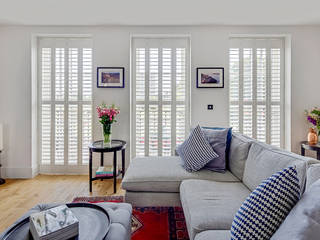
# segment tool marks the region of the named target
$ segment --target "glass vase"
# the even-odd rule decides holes
[[[103,141],[104,145],[111,145],[112,127],[112,125],[110,124],[103,124]]]

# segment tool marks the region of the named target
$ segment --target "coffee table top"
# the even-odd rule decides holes
[[[94,142],[89,145],[89,149],[94,152],[109,152],[118,151],[126,148],[126,142],[122,140],[112,140],[111,143],[107,144],[104,143],[103,140],[99,140]]]

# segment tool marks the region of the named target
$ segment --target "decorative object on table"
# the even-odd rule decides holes
[[[200,67],[202,68],[197,68],[197,88],[224,88],[224,68],[222,67]]]
[[[79,235],[74,238],[80,240],[88,240],[105,239],[109,231],[111,224],[111,220],[109,215],[107,211],[104,207],[94,204],[88,203],[68,203],[64,205],[66,205],[72,212],[79,221]],[[30,215],[33,213],[38,213],[42,211],[46,211],[55,207],[59,207],[59,204],[40,204],[31,209],[26,215],[18,220],[15,224],[5,231],[1,238],[3,240],[31,239],[30,236]]]
[[[109,108],[104,102],[102,105],[97,107],[96,109],[97,109],[98,116],[100,120],[98,121],[102,124],[103,132],[103,139],[104,144],[110,144],[111,140],[112,128],[112,124],[117,121],[115,120],[116,116],[120,113],[120,111],[118,107],[117,109],[113,103]]]
[[[117,184],[116,179],[122,172],[122,179],[124,178],[125,170],[125,156],[126,142],[121,140],[112,140],[110,144],[106,145],[101,141],[96,141],[89,145],[89,191],[92,192],[92,182],[96,180],[103,179],[112,179],[113,177],[114,193],[116,193],[116,188]],[[104,153],[107,152],[113,152],[113,172],[112,176],[97,176],[93,177],[92,174],[92,168],[93,156],[92,156],[94,152],[99,153],[101,153],[100,164],[101,167],[105,166],[104,165]],[[122,170],[117,172],[116,173],[117,159],[117,151],[121,151],[122,159]]]
[[[51,239],[60,240],[69,239],[78,235],[79,235],[79,222],[71,210],[65,205],[60,205],[62,206],[55,207],[38,213],[30,214],[30,231],[32,235],[34,240]]]
[[[125,68],[123,67],[98,67],[97,70],[97,87],[100,88],[124,88],[125,86],[124,79],[125,73]]]
[[[113,166],[103,167],[105,166],[101,166],[97,169],[96,173],[96,177],[103,177],[107,176],[108,177],[113,176],[114,171],[114,167]],[[118,173],[119,169],[118,171],[118,167],[116,167],[116,173]]]
[[[308,139],[309,146],[310,145],[316,145],[318,142],[318,136],[316,132],[313,128],[309,128]]]
[[[320,143],[320,113],[320,109],[316,107],[314,107],[311,111],[305,110],[305,113],[307,117],[308,122],[310,123],[316,132],[318,136],[318,140]]]
[[[0,124],[0,154],[2,153],[3,149],[3,126],[4,125]],[[0,186],[1,185],[5,183],[5,180],[4,179],[0,177]],[[1,177],[1,169],[2,165],[0,160],[0,162],[0,175]],[[1,160],[1,157],[0,159]]]
[[[298,176],[295,167],[288,167],[274,174],[270,177],[262,182],[247,198],[239,209],[234,218],[231,228],[231,240],[263,239],[270,239],[279,227],[291,210],[300,199],[300,188]]]

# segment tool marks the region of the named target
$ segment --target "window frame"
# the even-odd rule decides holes
[[[260,40],[277,40],[281,41],[281,46],[280,50],[281,54],[280,85],[281,89],[280,104],[278,104],[280,107],[281,120],[280,127],[281,134],[280,141],[280,147],[291,151],[291,35],[287,34],[231,34],[229,37],[228,60],[229,71],[229,79],[230,77],[230,51],[234,46],[231,40],[253,40],[251,41]],[[231,115],[230,106],[234,103],[238,102],[239,106],[239,129],[242,121],[241,114],[241,102],[242,104],[242,109],[245,101],[240,96],[240,92],[242,87],[241,76],[243,69],[241,69],[241,62],[243,65],[243,58],[242,60],[240,51],[247,47],[239,47],[239,56],[240,61],[239,74],[240,79],[239,82],[239,101],[232,101],[230,95],[230,84],[228,90],[229,98],[228,96],[229,106],[229,115],[228,119],[230,124]],[[265,105],[270,111],[272,104],[270,92],[271,87],[270,78],[272,77],[267,77],[266,84],[266,100],[260,101],[253,99],[254,104],[250,105],[254,108],[257,104],[265,102]],[[270,130],[271,118],[270,113],[266,118],[266,143],[271,139],[270,133],[267,131]],[[269,65],[270,63],[267,58],[267,75],[270,74],[271,70]],[[249,46],[255,51],[260,47],[254,46]],[[255,128],[254,124],[254,115],[256,115],[253,109],[253,128]],[[271,46],[265,50],[271,51]],[[253,56],[253,62],[257,59]],[[268,57],[270,58],[270,52]],[[252,70],[256,72],[256,69]],[[253,135],[255,130],[253,129]]]
[[[135,70],[135,53],[132,51],[135,51],[135,45],[134,43],[136,39],[154,39],[158,40],[165,39],[163,40],[185,39],[187,43],[186,52],[186,93],[185,100],[186,112],[185,135],[186,137],[190,129],[191,123],[191,85],[190,81],[191,77],[191,36],[188,34],[132,34],[130,37],[130,129],[131,127],[130,136],[130,140],[131,144],[130,153],[131,159],[136,157],[136,136],[135,131],[136,121],[135,117],[136,109],[136,99]],[[174,155],[175,152],[176,140],[172,141],[172,139],[176,139],[174,133],[171,137],[171,155]],[[176,106],[176,99],[174,99],[175,93],[171,98],[171,106]],[[164,100],[160,103],[161,99],[160,95],[162,95],[159,90],[159,95],[160,99],[156,102],[163,105]],[[143,102],[148,102],[148,107],[152,101],[144,99],[146,100]],[[171,118],[171,122],[173,122],[177,119],[175,118]],[[160,149],[161,144],[159,141],[158,149]],[[158,152],[158,156],[161,156],[163,154]],[[145,140],[148,136],[148,134],[145,134]],[[148,72],[146,69],[145,73],[147,76]],[[172,110],[170,115],[173,116]],[[145,109],[145,113],[147,116],[147,112]],[[161,130],[158,134],[162,134]],[[175,91],[175,88],[170,91]],[[157,86],[161,85],[159,82]],[[145,124],[146,129],[148,125]],[[149,46],[143,46],[147,48]],[[146,85],[145,88],[148,89]],[[145,145],[146,147],[146,140]],[[160,76],[160,70],[159,73]],[[160,129],[162,130],[162,127]]]
[[[83,123],[82,125],[84,106],[89,106],[91,113],[90,117],[91,131],[91,136],[90,141],[92,141],[93,135],[93,96],[94,86],[93,82],[94,74],[93,68],[94,64],[93,55],[93,47],[92,36],[87,34],[38,34],[33,36],[33,42],[32,46],[34,50],[33,57],[34,72],[33,75],[33,83],[35,80],[37,84],[36,91],[36,104],[37,108],[36,119],[37,122],[36,133],[33,129],[33,133],[37,139],[37,164],[39,173],[52,174],[82,174],[87,172],[88,162],[83,162],[82,159],[84,148],[82,143],[83,139],[82,133]],[[55,159],[53,158],[54,154],[51,154],[50,164],[42,164],[41,161],[42,148],[41,143],[42,126],[41,105],[46,103],[51,105],[51,134],[50,152],[55,151],[54,125],[55,119],[53,119],[56,104],[60,104],[64,106],[64,160],[63,164],[54,164]],[[50,100],[42,100],[42,78],[41,73],[42,53],[41,49],[42,47],[46,48],[46,44],[51,50],[51,60],[54,59],[55,48],[64,48],[64,62],[65,75],[64,86],[64,100],[56,100],[54,90],[55,80],[53,77],[55,73],[55,64],[51,62],[51,96]],[[77,148],[77,152],[78,158],[76,163],[72,164],[68,162],[69,126],[68,128],[69,106],[77,105],[77,137],[78,141]],[[77,85],[78,89],[77,100],[69,99],[69,80],[70,76],[68,75],[69,65],[67,57],[71,48],[78,48],[77,68],[78,74],[77,79],[79,80]],[[91,49],[91,78],[90,82],[91,88],[91,99],[83,100],[83,66],[84,62],[82,60],[83,50],[87,48]],[[54,41],[63,42],[56,46]],[[73,41],[75,42],[69,46],[69,43]],[[48,42],[43,45],[43,40]],[[79,66],[79,65],[81,65],[81,72]]]

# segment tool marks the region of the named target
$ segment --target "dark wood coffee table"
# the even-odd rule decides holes
[[[92,143],[89,147],[89,191],[92,192],[92,182],[96,180],[103,179],[112,179],[113,177],[114,193],[116,193],[116,188],[117,184],[116,179],[121,173],[123,179],[125,172],[125,156],[126,142],[122,140],[112,140],[110,144],[108,145],[104,144],[102,140],[100,141],[96,141]],[[101,155],[100,162],[100,166],[104,166],[104,153],[107,152],[113,152],[113,175],[111,176],[106,176],[96,177],[98,176],[93,177],[92,174],[92,156],[94,152],[100,153]],[[122,170],[121,170],[117,172],[117,151],[121,151],[122,155]]]
[[[317,153],[317,159],[320,160],[320,145],[319,141],[316,145],[311,145],[306,141],[302,141],[301,144],[301,155],[304,156],[305,156],[305,150],[307,150],[316,151]]]

